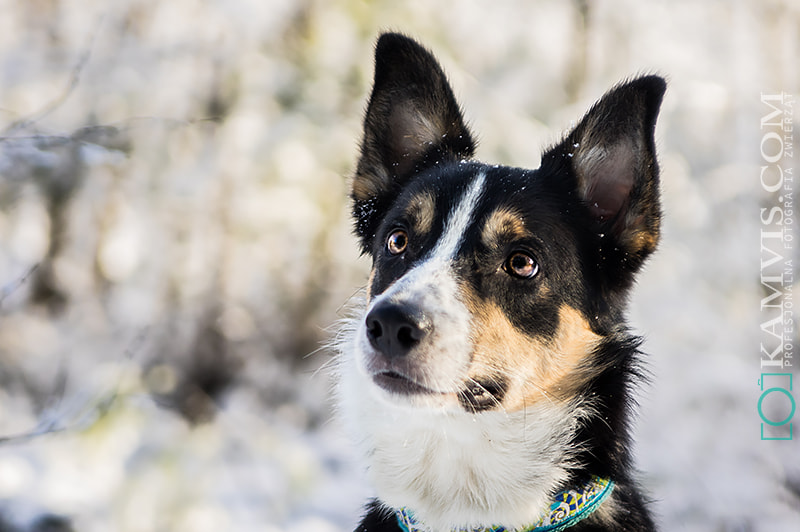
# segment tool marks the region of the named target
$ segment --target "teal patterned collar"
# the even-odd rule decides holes
[[[576,489],[563,491],[557,494],[549,508],[539,519],[536,523],[526,528],[517,530],[516,532],[560,532],[576,524],[594,512],[613,490],[614,482],[593,475],[590,479]],[[404,532],[431,532],[425,526],[417,521],[410,510],[403,508],[396,512],[398,524]],[[451,532],[515,532],[502,526],[491,526],[487,527],[453,529]]]

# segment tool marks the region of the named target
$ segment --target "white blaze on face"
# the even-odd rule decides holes
[[[446,263],[454,258],[462,242],[467,229],[472,221],[474,211],[478,203],[485,184],[486,177],[484,173],[480,173],[476,177],[460,202],[452,212],[446,226],[442,236],[426,262],[444,261]]]
[[[432,329],[424,344],[418,347],[414,356],[422,362],[423,380],[420,384],[435,391],[452,394],[461,388],[466,377],[472,349],[469,340],[470,314],[458,294],[459,287],[451,267],[471,223],[485,183],[485,174],[480,173],[474,179],[447,219],[443,233],[434,247],[422,260],[420,264],[412,268],[380,294],[373,298],[365,315],[376,305],[388,300],[394,303],[403,303],[419,308],[432,324]],[[373,355],[373,351],[367,338],[365,323],[360,323],[357,335],[357,354],[359,366],[366,375],[365,366],[366,358]]]

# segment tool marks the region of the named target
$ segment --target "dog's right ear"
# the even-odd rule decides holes
[[[377,213],[385,211],[391,200],[414,174],[444,161],[470,158],[474,151],[474,142],[465,124],[458,104],[442,69],[432,54],[412,39],[399,34],[387,33],[380,37],[376,46],[374,83],[364,122],[364,134],[361,146],[361,155],[352,184],[353,214],[356,221],[356,232],[361,239],[362,251],[366,252],[379,222]]]

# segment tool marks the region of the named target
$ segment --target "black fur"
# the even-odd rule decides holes
[[[366,513],[362,521],[355,530],[355,532],[403,532],[398,524],[396,516],[394,512],[381,506],[380,501],[374,500],[368,504]]]
[[[497,273],[512,249],[488,249],[477,234],[467,233],[453,269],[477,297],[496,303],[517,329],[530,336],[548,338],[558,329],[558,309],[565,304],[580,311],[596,334],[605,340],[592,356],[591,378],[579,392],[584,397],[597,398],[597,413],[587,421],[572,442],[583,465],[562,488],[566,489],[593,475],[611,478],[617,483],[609,503],[615,510],[609,522],[600,511],[570,529],[577,531],[650,531],[655,529],[646,504],[631,474],[629,422],[632,405],[631,388],[643,379],[638,364],[640,340],[628,332],[624,320],[626,297],[638,270],[657,245],[660,225],[659,183],[654,136],[657,115],[666,86],[662,77],[644,76],[611,89],[561,142],[544,153],[539,170],[489,166],[470,159],[476,147],[441,67],[427,50],[403,35],[384,34],[376,47],[374,86],[364,122],[361,156],[353,183],[353,213],[362,250],[374,259],[370,293],[378,295],[417,263],[444,228],[444,219],[469,177],[483,171],[487,182],[473,232],[478,232],[484,218],[500,206],[526,213],[526,225],[537,228],[532,238],[512,244],[535,257],[542,274],[530,280]],[[429,235],[409,235],[409,248],[401,255],[386,253],[386,237],[399,227],[411,234],[413,225],[403,217],[408,199],[426,190],[438,199],[433,228]],[[467,388],[461,395],[462,407],[477,414],[502,402],[507,384],[502,375],[490,376],[482,383],[489,396],[473,396]],[[373,500],[357,532],[396,532],[400,530],[393,514]]]

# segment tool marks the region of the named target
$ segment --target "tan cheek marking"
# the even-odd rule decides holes
[[[432,230],[435,213],[435,198],[431,193],[426,192],[416,195],[410,202],[406,209],[406,214],[411,221],[416,234],[426,234]]]
[[[559,314],[560,320],[555,342],[548,347],[555,365],[552,375],[554,381],[549,390],[553,396],[563,399],[571,398],[596,373],[592,370],[600,367],[589,363],[593,355],[595,350],[602,341],[602,337],[593,332],[589,324],[579,311],[567,305],[563,305],[560,309]]]
[[[491,214],[484,226],[481,235],[481,239],[486,246],[491,248],[500,246],[504,240],[513,240],[521,238],[528,234],[521,217],[513,210],[506,208],[500,208]]]
[[[566,305],[560,308],[558,329],[553,339],[534,339],[516,330],[499,307],[493,304],[473,304],[470,309],[476,317],[473,328],[474,356],[470,374],[474,377],[501,374],[511,379],[508,391],[501,406],[507,411],[515,411],[541,401],[568,400],[591,375],[584,368],[592,366],[584,363],[602,339],[592,332],[588,324],[578,311]]]

